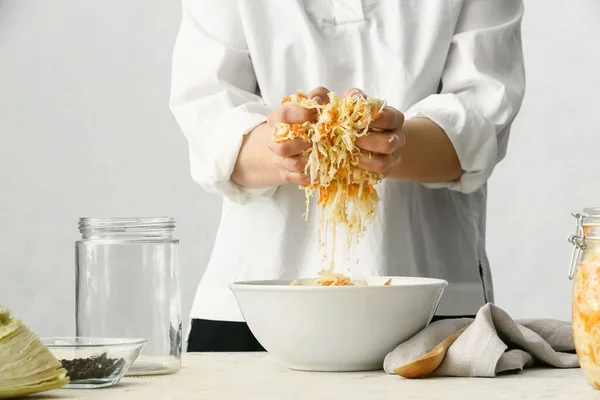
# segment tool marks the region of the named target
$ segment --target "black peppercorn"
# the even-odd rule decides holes
[[[67,371],[67,375],[72,382],[84,380],[110,378],[115,372],[120,370],[124,365],[126,361],[121,358],[108,358],[106,352],[101,355],[88,358],[78,358],[70,360],[66,359],[60,360],[61,364]]]

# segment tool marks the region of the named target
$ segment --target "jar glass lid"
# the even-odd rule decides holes
[[[596,225],[600,225],[600,207],[589,207],[583,209],[582,222],[583,225],[586,226]]]

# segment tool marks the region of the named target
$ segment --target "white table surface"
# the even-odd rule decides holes
[[[204,353],[184,356],[182,370],[175,375],[149,377],[125,378],[117,385],[109,388],[88,390],[74,389],[61,389],[30,397],[30,399],[131,399],[242,399],[246,400],[261,399],[392,399],[397,400],[420,399],[475,399],[480,400],[503,399],[570,399],[575,400],[600,399],[600,392],[587,384],[580,369],[563,370],[551,369],[537,369],[527,370],[519,374],[507,375],[494,378],[436,378],[409,380],[380,371],[351,373],[320,373],[291,371],[265,353]]]

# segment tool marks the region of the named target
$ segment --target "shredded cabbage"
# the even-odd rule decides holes
[[[592,242],[591,247],[578,265],[577,274],[574,285],[572,311],[573,336],[580,364],[586,378],[590,384],[596,388],[600,389],[600,292],[599,288],[600,278],[600,246]]]
[[[318,277],[310,280],[303,284],[298,281],[293,281],[290,285],[299,286],[368,286],[368,283],[363,279],[357,279],[353,280],[348,277],[344,275],[339,273],[335,273],[329,270],[322,270],[318,273]],[[391,277],[382,286],[387,286],[391,285]]]
[[[357,168],[361,151],[355,144],[356,138],[370,134],[369,125],[380,116],[386,105],[385,101],[372,98],[365,98],[359,95],[343,98],[332,92],[328,94],[330,103],[322,106],[301,92],[285,98],[281,104],[290,103],[317,110],[318,121],[292,125],[284,123],[278,124],[275,134],[275,141],[285,141],[299,138],[313,144],[307,152],[309,159],[305,171],[310,177],[310,184],[304,187],[306,194],[306,219],[308,215],[311,196],[317,192],[321,213],[319,232],[319,244],[323,246],[322,235],[323,229],[331,228],[335,245],[335,229],[337,224],[345,225],[349,244],[357,242],[364,232],[367,224],[372,221],[379,198],[374,186],[381,181],[383,175]]]
[[[330,103],[323,105],[309,98],[301,91],[282,100],[282,104],[290,103],[317,111],[317,121],[300,124],[279,123],[276,129],[274,140],[278,142],[297,139],[301,139],[313,145],[305,152],[309,157],[305,172],[310,176],[310,183],[303,187],[306,195],[306,208],[305,219],[309,216],[310,198],[316,193],[318,197],[317,204],[321,207],[318,232],[319,246],[324,247],[323,232],[331,229],[332,245],[330,269],[319,272],[319,277],[309,281],[306,285],[332,286],[367,285],[365,280],[352,280],[342,274],[333,273],[336,233],[336,226],[341,223],[347,231],[348,245],[359,241],[369,223],[373,220],[379,198],[374,186],[382,180],[383,175],[357,168],[361,151],[355,144],[357,138],[370,134],[369,125],[380,116],[386,105],[385,101],[357,95],[343,98],[331,91],[328,95]]]

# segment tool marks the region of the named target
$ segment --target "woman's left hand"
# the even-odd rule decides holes
[[[381,129],[381,131],[371,131],[369,135],[357,138],[356,143],[357,147],[366,152],[370,152],[370,155],[366,153],[360,155],[358,167],[369,171],[387,175],[393,167],[400,162],[400,156],[399,151],[404,145],[406,141],[405,137],[402,132],[402,128],[404,121],[404,115],[398,110],[392,107],[386,106],[379,117],[369,127],[374,128]],[[357,95],[366,96],[360,89],[350,89],[345,92],[346,97]]]

